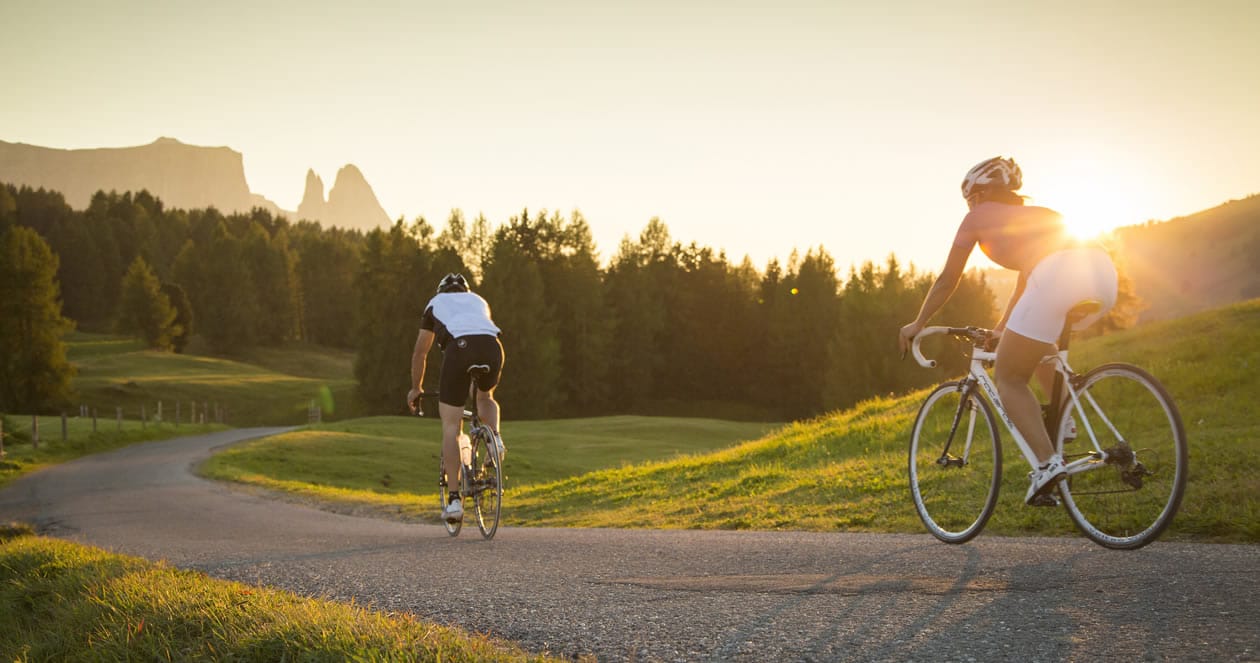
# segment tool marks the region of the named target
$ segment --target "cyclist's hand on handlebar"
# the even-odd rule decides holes
[[[999,329],[990,330],[989,334],[984,346],[986,351],[995,351],[1003,334],[1003,328],[997,328]]]
[[[909,349],[914,338],[921,332],[924,327],[922,323],[915,321],[903,326],[900,330],[898,339],[899,343],[899,347],[903,358]]]

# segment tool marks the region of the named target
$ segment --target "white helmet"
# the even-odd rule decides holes
[[[1000,189],[1010,191],[1017,191],[1022,185],[1022,171],[1012,158],[994,157],[975,165],[966,175],[961,185],[962,194],[965,199],[969,199],[978,191],[989,189]]]

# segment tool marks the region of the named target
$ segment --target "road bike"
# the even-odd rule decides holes
[[[1033,504],[1040,506],[1063,504],[1075,525],[1092,541],[1112,549],[1137,549],[1153,541],[1170,525],[1183,496],[1188,469],[1187,441],[1180,414],[1168,391],[1148,372],[1126,363],[1107,363],[1080,374],[1068,365],[1068,343],[1073,322],[1090,311],[1079,307],[1071,314],[1058,343],[1058,352],[1043,359],[1055,369],[1054,389],[1045,411],[1045,424],[1056,451],[1062,455],[1068,474],[1056,487],[1061,500],[1048,493]],[[1005,411],[994,383],[986,371],[997,355],[986,348],[992,332],[979,327],[926,327],[912,342],[913,357],[924,367],[936,367],[936,361],[923,357],[920,341],[935,335],[947,335],[971,343],[969,372],[964,378],[945,382],[931,391],[921,406],[912,429],[908,459],[911,494],[919,517],[935,538],[948,543],[965,543],[979,534],[995,509],[1002,472],[1002,453],[995,411],[1031,468],[1037,466],[1037,459]]]
[[[467,369],[473,379],[463,413],[463,421],[469,424],[467,448],[460,440],[461,471],[458,483],[459,491],[466,515],[472,513],[484,538],[491,539],[496,533],[500,518],[503,488],[502,455],[503,444],[499,435],[478,416],[475,397],[477,378],[491,370],[487,365],[473,365]],[[439,481],[440,507],[444,509],[449,502],[451,482],[446,473],[444,459],[445,447],[443,443],[439,463]],[[462,520],[453,522],[442,520],[449,536],[457,536],[462,528]],[[437,397],[435,392],[422,392],[420,397]],[[424,414],[418,406],[414,410],[420,415]]]

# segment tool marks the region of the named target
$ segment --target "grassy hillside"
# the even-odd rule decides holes
[[[513,524],[639,527],[793,529],[923,532],[909,498],[905,462],[908,432],[924,391],[903,397],[868,401],[850,410],[791,425],[764,438],[721,452],[599,472],[548,484],[525,486],[510,494],[506,513]],[[1253,470],[1260,453],[1260,421],[1255,414],[1260,395],[1260,299],[1215,311],[1080,343],[1073,353],[1073,363],[1079,370],[1106,361],[1129,361],[1147,368],[1163,381],[1175,397],[1188,430],[1191,466],[1187,494],[1167,538],[1260,542],[1260,479]],[[1062,510],[1023,507],[1026,466],[1012,456],[1013,444],[1006,439],[1007,462],[1000,503],[986,533],[1068,534],[1074,531]]]
[[[0,606],[0,658],[7,660],[58,661],[68,660],[137,661],[194,660],[239,661],[542,661],[555,659],[529,654],[510,643],[396,614],[380,614],[358,606],[304,598],[285,592],[213,579],[202,574],[63,541],[32,536],[17,528],[0,527]]]
[[[235,481],[303,496],[380,508],[409,517],[427,518],[435,515],[440,433],[439,422],[434,418],[376,417],[314,426],[287,434],[237,445],[211,458],[199,471],[209,477]],[[509,422],[505,425],[507,457],[505,482],[509,490],[516,486],[557,480],[595,470],[727,447],[739,441],[757,438],[777,425],[700,419],[619,416],[602,418]]]
[[[509,424],[505,518],[512,525],[829,530],[923,532],[909,498],[905,464],[908,431],[925,391],[901,397],[870,400],[848,410],[778,428],[755,440],[715,451],[723,440],[749,439],[760,431],[710,428],[721,422],[640,419],[632,417]],[[1129,361],[1147,368],[1163,381],[1177,401],[1188,430],[1191,466],[1188,491],[1167,538],[1260,542],[1260,479],[1252,472],[1260,452],[1260,422],[1253,413],[1260,396],[1260,333],[1260,299],[1179,320],[1150,324],[1128,332],[1077,343],[1072,362],[1080,370],[1107,361]],[[433,474],[436,461],[436,422],[384,419],[341,423],[240,447],[214,459],[211,474],[325,498],[389,504],[392,510],[415,516],[435,511]],[[1007,461],[1001,502],[986,531],[997,534],[1075,534],[1063,510],[1023,507],[1027,470],[1010,440],[1004,440]],[[583,466],[602,468],[580,475]],[[683,436],[670,432],[686,425]]]
[[[146,351],[134,339],[76,333],[67,338],[68,358],[79,371],[73,383],[81,402],[113,416],[116,407],[124,407],[124,417],[139,419],[142,403],[151,417],[155,414],[158,402],[162,400],[164,418],[174,419],[174,401],[181,401],[181,416],[188,417],[189,402],[218,404],[227,411],[225,422],[234,426],[306,423],[307,409],[313,399],[323,404],[331,417],[353,416],[353,390],[352,359],[349,353],[310,346],[256,350],[244,361],[204,356]]]
[[[1143,321],[1168,319],[1260,296],[1260,195],[1254,195],[1184,217],[1162,222],[1122,228],[1114,233],[1129,275],[1133,280],[1137,293],[1149,306],[1143,313]]]

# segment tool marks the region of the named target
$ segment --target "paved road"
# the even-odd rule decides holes
[[[459,539],[449,539],[441,527],[341,515],[238,491],[191,476],[188,468],[216,447],[282,430],[254,428],[141,445],[71,462],[25,478],[0,492],[0,519],[23,518],[55,536],[204,571],[214,576],[401,611],[514,640],[533,650],[572,656],[590,652],[607,661],[1015,660],[1260,660],[1260,547],[1158,543],[1133,553],[1106,551],[1083,539],[984,538],[963,546],[946,546],[925,535],[504,528],[488,543],[469,527]]]

